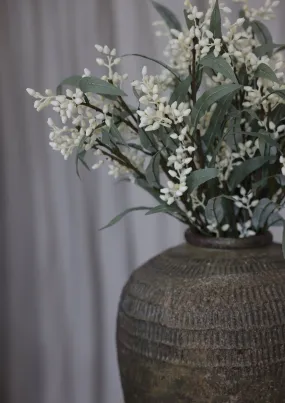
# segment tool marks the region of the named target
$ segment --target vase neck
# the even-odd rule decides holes
[[[217,249],[228,249],[235,250],[253,248],[260,248],[272,244],[273,238],[271,233],[267,232],[263,234],[250,237],[246,238],[224,238],[206,237],[192,232],[188,228],[185,233],[185,238],[188,243],[192,245],[204,248]]]

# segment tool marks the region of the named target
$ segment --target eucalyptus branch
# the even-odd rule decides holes
[[[101,108],[89,103],[89,100],[88,103],[86,102],[81,103],[82,106],[88,107],[100,113],[103,113],[103,110]],[[137,132],[137,127],[134,126],[131,122],[126,119],[119,116],[117,116],[120,120],[128,126],[134,131]],[[110,117],[114,117],[113,116],[112,114],[108,112],[106,115]]]
[[[111,152],[111,154],[108,153],[108,157],[109,157],[116,160],[121,164],[130,169],[138,175],[138,177],[145,179],[145,175],[142,174],[122,153],[119,148],[116,148],[116,153],[108,146],[103,143],[98,139],[97,141],[98,145],[105,148]],[[107,153],[101,149],[100,150],[104,153],[106,153],[103,155],[107,155]]]

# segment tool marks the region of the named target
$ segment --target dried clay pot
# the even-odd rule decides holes
[[[269,233],[243,240],[202,238],[187,231],[186,236],[188,243],[171,249],[152,259],[134,272],[123,290],[119,307],[117,335],[118,356],[125,403],[285,403],[285,265],[280,246],[272,243],[272,237]]]

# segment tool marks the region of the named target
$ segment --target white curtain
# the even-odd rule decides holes
[[[102,73],[95,65],[95,42],[117,47],[119,53],[138,52],[160,58],[162,47],[153,34],[152,21],[158,18],[148,1],[136,0],[0,0],[0,42],[1,46],[0,69],[0,195],[0,310],[1,314],[0,347],[0,401],[6,403],[120,403],[122,399],[116,360],[115,338],[116,310],[120,292],[132,269],[153,255],[182,241],[184,229],[181,225],[165,216],[159,215],[148,218],[139,213],[129,217],[111,229],[99,232],[100,228],[118,213],[129,207],[154,203],[142,191],[127,184],[115,184],[105,171],[88,172],[81,169],[82,182],[76,177],[74,160],[65,161],[48,147],[47,113],[36,114],[31,101],[25,91],[26,86],[42,91],[46,88],[54,88],[64,77],[83,72],[84,67],[89,67],[95,75]],[[142,62],[136,59],[126,59],[123,65],[132,78],[139,76]],[[183,0],[160,1],[181,15]],[[282,43],[283,25],[272,24],[277,43]],[[285,10],[285,4],[281,4],[280,21]],[[252,0],[255,5],[261,4],[261,0]]]

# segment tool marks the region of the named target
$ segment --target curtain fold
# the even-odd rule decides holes
[[[48,146],[48,129],[45,123],[50,114],[46,111],[36,114],[31,101],[24,90],[27,86],[43,92],[47,88],[54,88],[65,77],[82,72],[86,66],[96,75],[102,72],[96,65],[94,43],[117,47],[119,54],[137,52],[162,58],[162,44],[154,37],[152,23],[158,16],[146,0],[2,0],[0,4],[0,42],[2,51],[0,65],[0,183],[1,187],[0,208],[0,268],[0,305],[1,319],[0,350],[1,403],[120,403],[122,398],[116,360],[115,337],[117,303],[124,283],[133,269],[155,254],[182,241],[184,228],[177,222],[163,215],[147,218],[140,213],[127,217],[111,230],[97,231],[109,220],[128,207],[154,204],[143,191],[125,183],[117,185],[104,169],[90,173],[81,169],[81,181],[77,178],[73,158],[66,161]],[[131,78],[139,77],[141,68],[146,61],[126,58],[123,63],[123,69],[128,71]],[[166,0],[161,2],[182,16],[183,1]],[[271,24],[281,43],[284,30],[282,24]],[[198,0],[200,8],[207,2]],[[150,69],[156,70],[155,64],[149,64]],[[282,3],[280,15],[285,11]]]

